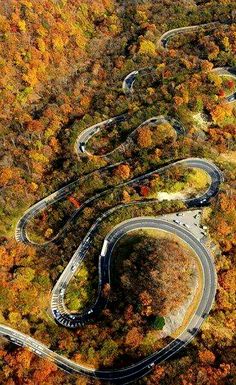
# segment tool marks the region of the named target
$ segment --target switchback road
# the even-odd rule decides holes
[[[138,217],[123,222],[111,230],[104,240],[99,259],[99,281],[97,298],[95,303],[81,313],[74,314],[68,311],[64,302],[65,291],[72,277],[83,261],[101,222],[119,208],[134,204],[145,205],[151,202],[141,201],[115,206],[107,212],[98,217],[72,257],[69,263],[55,285],[52,292],[51,309],[53,316],[59,324],[69,328],[76,328],[93,319],[104,307],[107,301],[101,294],[103,287],[110,282],[110,263],[113,250],[117,242],[129,231],[146,228],[159,229],[176,235],[180,238],[194,250],[202,267],[203,277],[203,292],[197,309],[183,332],[164,348],[156,352],[131,366],[117,370],[96,370],[74,362],[54,352],[35,339],[5,325],[0,325],[0,334],[18,345],[27,347],[40,356],[51,360],[64,370],[70,373],[78,373],[124,385],[133,381],[149,373],[154,365],[162,362],[170,357],[190,342],[199,329],[202,323],[207,316],[214,300],[217,282],[214,264],[209,252],[197,238],[188,230],[175,223],[169,222],[161,217]],[[210,177],[210,187],[200,196],[183,201],[188,208],[201,207],[209,203],[210,198],[218,193],[220,184],[223,180],[222,174],[216,165],[206,159],[190,158],[174,162],[170,165],[158,169],[137,177],[114,188],[118,188],[143,180],[155,173],[162,173],[175,165],[180,165],[197,168],[205,171]],[[16,226],[16,239],[21,242],[38,245],[29,238],[26,230],[27,224],[37,213],[69,195],[78,181],[75,181],[60,189],[54,193],[43,199],[27,210]],[[107,120],[88,128],[78,136],[75,147],[77,153],[82,156],[87,154],[86,145],[89,139],[103,128],[125,121],[127,117],[125,114]],[[141,125],[159,124],[165,122],[170,122],[180,137],[186,133],[180,122],[169,116],[158,116],[150,119]],[[176,34],[204,28],[209,25],[203,25],[180,28],[166,32],[159,40],[159,44],[163,49],[167,49],[169,39]],[[54,238],[44,244],[55,241],[66,229],[70,221],[85,207],[94,200],[100,198],[108,189],[86,200],[80,208],[76,210],[70,219]],[[138,74],[147,69],[142,69],[133,72],[126,76],[123,83],[123,90],[127,94],[133,91],[134,82]],[[226,68],[214,69],[222,76],[235,75],[235,69]],[[235,100],[235,95],[227,97],[226,101],[231,102]],[[115,167],[117,165],[111,165],[102,169]],[[217,23],[210,23],[213,28]],[[125,142],[120,146],[126,146]]]

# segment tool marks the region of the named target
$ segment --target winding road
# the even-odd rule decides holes
[[[140,205],[147,205],[151,201],[138,201],[116,206],[104,213],[94,222],[52,290],[51,309],[52,314],[57,323],[68,328],[75,328],[79,327],[95,318],[106,305],[107,299],[102,296],[102,292],[105,285],[110,282],[110,264],[113,250],[118,241],[127,233],[133,230],[146,228],[157,229],[176,235],[180,238],[194,250],[202,267],[203,277],[203,292],[196,310],[184,331],[174,340],[163,348],[135,364],[118,370],[96,370],[74,362],[54,352],[35,339],[5,325],[0,324],[0,334],[16,344],[27,347],[40,356],[53,361],[61,368],[67,372],[85,374],[101,380],[106,380],[123,385],[131,382],[147,374],[152,370],[154,365],[162,362],[173,355],[191,341],[210,311],[215,295],[217,283],[216,273],[213,260],[209,252],[199,240],[188,230],[177,224],[169,222],[162,217],[139,217],[130,219],[121,223],[112,229],[105,237],[99,258],[99,277],[98,294],[95,303],[81,313],[70,312],[65,306],[64,299],[67,286],[84,259],[102,221],[114,212],[120,208],[135,204]],[[210,199],[218,193],[220,184],[223,180],[223,176],[218,167],[209,160],[196,158],[190,158],[176,161],[171,164],[132,179],[115,187],[109,188],[88,199],[78,208],[60,231],[49,241],[42,244],[45,245],[58,239],[63,233],[76,215],[94,200],[99,198],[108,191],[139,182],[157,173],[161,174],[175,165],[181,165],[185,167],[198,168],[205,171],[209,175],[211,182],[209,188],[202,195],[183,201],[188,208],[202,207],[208,204]],[[34,216],[47,207],[69,195],[80,179],[55,192],[37,203],[27,210],[16,226],[15,236],[17,241],[38,245],[29,238],[27,232],[27,224]],[[88,156],[86,145],[90,138],[102,129],[126,120],[128,116],[124,114],[104,121],[94,125],[85,130],[78,136],[75,146],[76,153],[81,156]],[[168,116],[151,117],[134,130],[126,142],[120,145],[121,150],[127,145],[137,129],[144,125],[155,125],[165,122],[171,123],[178,136],[182,136],[187,133],[178,120]],[[169,39],[177,33],[183,33],[208,26],[209,25],[194,26],[175,29],[167,32],[159,39],[159,44],[163,49],[167,49]],[[146,68],[129,73],[123,81],[123,89],[126,94],[133,92],[134,82],[138,74],[146,69]],[[230,74],[236,77],[236,70],[228,67],[213,69],[223,76]],[[236,97],[235,93],[225,99],[229,102],[234,102]],[[116,167],[117,163],[103,168],[103,170]],[[103,156],[109,157],[113,151]],[[217,23],[210,23],[213,27]]]

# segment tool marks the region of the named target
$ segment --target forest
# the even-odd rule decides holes
[[[0,136],[1,146],[0,169],[0,323],[14,328],[46,344],[50,349],[77,362],[100,368],[122,367],[126,363],[133,363],[160,347],[172,338],[160,339],[164,316],[187,299],[195,257],[178,242],[171,242],[169,238],[158,238],[142,233],[123,240],[114,251],[114,271],[108,304],[97,319],[81,328],[74,330],[64,328],[55,323],[49,313],[51,290],[78,246],[98,216],[116,205],[129,202],[129,207],[120,207],[101,224],[82,267],[75,275],[66,292],[66,304],[72,311],[81,311],[96,298],[98,279],[98,257],[104,237],[114,226],[127,219],[139,216],[155,216],[187,210],[182,199],[153,201],[162,191],[192,197],[208,188],[210,182],[204,172],[178,165],[161,174],[156,173],[138,183],[128,183],[132,179],[176,160],[191,157],[206,158],[214,162],[225,174],[218,193],[202,211],[201,224],[207,227],[217,273],[218,284],[215,302],[210,314],[191,343],[166,362],[155,366],[152,373],[133,383],[137,385],[230,385],[235,383],[235,344],[236,168],[236,103],[226,103],[226,97],[236,91],[235,77],[224,77],[211,70],[218,67],[236,67],[236,12],[234,0],[161,0],[157,2],[149,0],[2,0],[0,4]],[[64,372],[53,363],[36,355],[31,351],[1,338],[0,353],[0,385],[103,385],[103,381]],[[37,246],[16,242],[14,233],[17,222],[32,205],[72,182],[74,190],[63,199],[40,211],[28,224],[27,231],[33,241],[42,244],[53,238],[72,214],[88,199],[107,189],[102,196],[84,207],[58,240],[47,245]],[[77,156],[75,149],[77,136],[89,126],[125,113],[127,120],[104,128],[88,142],[89,156]],[[168,50],[160,49],[157,43],[163,33],[171,29],[220,21],[218,26],[176,35],[170,39]],[[135,129],[147,119],[158,115],[171,116],[183,124],[187,135],[178,136],[171,122]],[[133,94],[125,95],[122,89],[122,81],[132,71],[145,68],[135,79]],[[173,286],[176,290],[172,297],[162,295]],[[183,276],[172,279],[177,265]],[[173,261],[166,269],[170,254]],[[148,201],[144,206],[137,203],[143,200]],[[161,276],[154,271],[154,264]],[[142,273],[144,269],[151,279]],[[103,156],[112,151],[109,157]]]

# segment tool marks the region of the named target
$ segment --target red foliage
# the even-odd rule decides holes
[[[233,80],[228,80],[226,84],[227,87],[230,88],[234,88],[235,84]]]
[[[141,186],[140,189],[140,194],[145,197],[149,195],[150,190],[149,187],[145,186]]]
[[[69,196],[67,199],[77,208],[81,207],[80,206],[80,203],[72,196]]]
[[[222,89],[221,88],[218,95],[221,97],[225,97],[225,91]]]

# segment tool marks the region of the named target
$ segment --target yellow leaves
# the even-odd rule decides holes
[[[109,30],[109,31],[113,33],[114,34],[116,34],[120,32],[121,30],[120,22],[118,17],[115,15],[111,15],[108,19],[109,25],[110,23]]]
[[[152,57],[156,56],[156,47],[154,43],[152,41],[148,40],[142,40],[140,43],[139,54],[147,55]]]
[[[209,73],[208,76],[209,80],[213,81],[216,87],[220,87],[222,84],[222,79],[217,73],[211,72],[213,73]]]
[[[174,98],[176,102],[176,105],[183,104],[183,103],[187,104],[189,101],[189,92],[187,88],[185,88],[183,84],[175,88],[180,92],[181,92],[181,95],[175,96]]]
[[[18,288],[27,287],[34,278],[35,276],[35,270],[29,267],[21,267],[17,269],[15,278],[14,279],[14,283]]]
[[[64,41],[61,36],[57,36],[53,38],[53,41],[52,39],[54,49],[56,49],[58,51],[62,51],[64,47]]]
[[[147,22],[148,20],[148,18],[145,12],[140,10],[137,10],[137,12],[135,18],[139,23]]]
[[[36,85],[38,81],[37,76],[37,68],[31,68],[33,69],[29,69],[28,73],[22,76],[22,79],[26,81],[31,87],[34,87]]]
[[[46,29],[41,25],[40,25],[37,30],[37,32],[41,37],[45,37],[48,33],[47,29]]]
[[[206,72],[208,72],[212,70],[214,66],[213,63],[210,62],[206,60],[203,60],[201,63],[201,69]]]
[[[233,107],[229,104],[220,104],[222,105],[217,105],[211,112],[212,120],[213,118],[214,123],[219,123],[217,124],[223,123],[224,119],[231,116]]]
[[[141,346],[141,351],[145,354],[149,354],[153,352],[154,350],[158,348],[158,344],[160,348],[161,346],[160,330],[152,330],[148,332],[147,333],[142,341]]]
[[[127,192],[129,191],[124,190],[122,194],[122,200],[125,204],[126,203],[130,202],[131,198],[129,193]]]
[[[93,12],[96,16],[100,16],[104,14],[105,10],[104,6],[101,1],[93,1],[92,8]]]
[[[106,9],[107,9],[111,11],[112,11],[113,8],[114,10],[114,4],[115,6],[114,0],[102,0],[102,2]]]
[[[52,129],[54,128],[49,128],[45,131],[45,135],[44,135],[46,139],[47,139],[54,135],[56,130]]]
[[[49,159],[41,153],[38,152],[34,150],[31,150],[29,153],[29,157],[35,161],[46,164],[49,162]]]
[[[53,230],[50,228],[48,228],[44,234],[45,238],[49,239],[53,233]]]
[[[79,48],[85,49],[86,43],[87,43],[87,39],[83,34],[81,31],[77,30],[75,39],[76,43]]]
[[[20,321],[21,321],[21,317],[20,313],[16,312],[18,311],[12,311],[14,312],[10,312],[9,315],[9,319],[11,324],[15,325],[19,325]]]
[[[5,16],[1,15],[0,16],[0,31],[3,33],[7,32],[8,30],[9,32],[9,24]]]
[[[29,8],[32,8],[32,2],[29,0],[20,0],[20,3],[25,6]]]
[[[186,68],[189,69],[192,67],[192,64],[190,60],[187,60],[183,58],[182,57],[181,61]]]
[[[60,129],[61,125],[61,117],[59,116],[53,116],[53,119],[45,132],[44,136],[45,136],[46,139],[50,138],[51,136],[55,136],[56,132]]]
[[[9,167],[4,169],[3,169],[0,175],[0,186],[3,186],[7,184],[10,180],[14,179],[15,176],[14,171],[14,170]]]
[[[22,91],[17,93],[16,98],[16,100],[19,104],[24,105],[26,103],[28,96],[28,90],[27,92],[28,87],[27,87]],[[11,85],[10,91],[13,91],[13,87]],[[9,86],[7,86],[6,89],[9,89]]]
[[[86,31],[92,33],[94,29],[94,27],[92,23],[91,22],[91,16],[89,13],[89,9],[88,5],[84,4],[81,4],[79,8],[76,16],[77,22],[77,28],[78,28],[82,31]],[[95,8],[95,4],[94,2],[94,6]],[[100,7],[101,9],[101,5],[100,3]]]
[[[158,148],[156,148],[155,151],[155,155],[156,159],[160,159],[160,158],[162,154],[162,150]]]
[[[89,275],[88,272],[87,267],[84,265],[82,265],[82,266],[78,271],[76,274],[77,278],[79,278],[82,282],[87,280]]]
[[[208,56],[209,61],[210,61],[216,58],[218,55],[220,51],[219,47],[215,45],[214,46],[214,47],[211,51]]]
[[[222,41],[224,46],[227,52],[229,50],[230,46],[229,38],[226,36],[222,39],[224,40]]]
[[[39,49],[43,54],[46,50],[46,46],[44,40],[42,38],[38,38],[37,41],[38,47]]]
[[[156,91],[155,88],[149,87],[147,89],[148,96],[149,94],[150,96],[154,95]]]
[[[67,115],[71,113],[73,110],[69,103],[64,103],[64,104],[60,106],[60,111],[64,114],[62,115]]]
[[[15,167],[5,167],[7,168],[2,168],[0,175],[0,186],[2,186],[6,185],[10,182],[15,180],[20,177],[21,173],[19,169]]]
[[[166,66],[166,64],[165,63],[161,63],[156,66],[156,70],[157,74],[162,73]]]
[[[34,192],[38,190],[38,184],[34,183],[36,182],[31,182],[30,185],[30,189],[33,193]]]
[[[0,57],[0,67],[4,67],[6,64],[6,60],[2,57]]]
[[[118,34],[120,31],[120,30],[119,26],[118,26],[114,24],[113,24],[109,27],[109,31],[114,34]]]
[[[91,96],[87,95],[86,95],[82,97],[80,101],[80,104],[83,108],[88,109],[90,105],[91,101]]]
[[[18,22],[18,26],[21,32],[24,32],[22,33],[26,32],[26,24],[24,20],[20,19]]]

